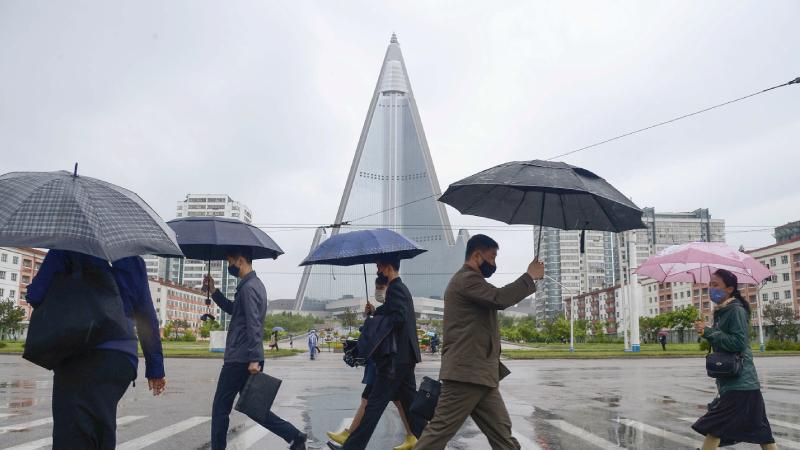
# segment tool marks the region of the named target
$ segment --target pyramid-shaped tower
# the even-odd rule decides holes
[[[437,201],[441,191],[401,50],[396,35],[392,36],[380,71],[334,224],[346,224],[340,228],[318,229],[311,246],[312,250],[324,239],[334,234],[359,229],[390,228],[415,241],[428,252],[412,260],[402,261],[401,276],[415,297],[441,298],[451,276],[463,263],[466,232],[461,232],[455,238],[444,205]],[[297,294],[296,309],[303,309],[304,304],[324,302],[350,297],[363,298],[365,294],[363,270],[361,266],[353,267],[311,266],[305,269]],[[376,269],[367,266],[370,292]]]

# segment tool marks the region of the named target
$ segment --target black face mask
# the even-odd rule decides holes
[[[480,270],[482,274],[485,278],[489,278],[490,277],[494,274],[497,269],[497,266],[495,265],[490,264],[488,261],[484,260],[484,261],[479,267]]]

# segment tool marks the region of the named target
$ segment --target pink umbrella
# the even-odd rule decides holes
[[[723,243],[696,242],[688,244],[671,246],[646,261],[634,272],[638,275],[649,277],[661,282],[688,282],[702,284],[707,284],[710,280],[711,274],[718,269],[724,269],[732,272],[737,276],[739,283],[750,284],[759,284],[765,279],[775,274],[748,254],[737,251]]]

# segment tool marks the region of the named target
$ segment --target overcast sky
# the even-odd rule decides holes
[[[442,188],[475,172],[506,161],[545,158],[666,119],[782,83],[800,76],[800,59],[796,43],[800,1],[743,2],[620,2],[410,2],[80,1],[38,2],[1,0],[0,5],[0,171],[70,169],[77,160],[84,175],[98,177],[136,191],[167,220],[174,218],[176,202],[189,193],[225,193],[249,206],[258,224],[319,224],[332,223],[391,32],[398,35]],[[753,247],[774,243],[770,231],[746,232],[738,226],[770,227],[799,219],[800,85],[791,85],[721,109],[564,158],[566,162],[588,168],[604,177],[641,207],[652,206],[658,211],[685,211],[705,207],[728,223],[728,243]],[[301,272],[296,266],[308,252],[313,230],[268,231],[287,253],[278,260],[256,264],[274,298],[294,297]],[[501,245],[500,272],[522,271],[531,257],[532,237],[528,231],[493,232]],[[455,226],[498,224],[448,211]],[[495,283],[509,282],[512,276],[496,276]]]

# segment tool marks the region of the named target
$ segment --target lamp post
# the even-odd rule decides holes
[[[570,345],[569,352],[575,352],[574,341],[574,326],[575,306],[574,291],[566,287],[561,283],[553,278],[547,275],[543,277],[561,286],[562,290],[567,291],[570,295]],[[566,314],[566,307],[564,307],[565,316]]]

